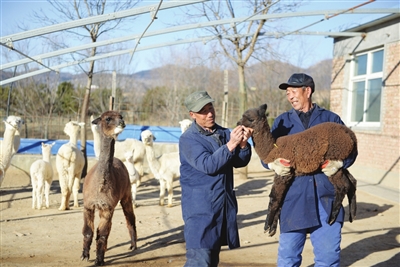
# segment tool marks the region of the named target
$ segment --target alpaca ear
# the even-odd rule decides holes
[[[101,121],[101,117],[98,117],[98,118],[92,121],[91,123],[96,125]]]
[[[262,106],[261,104],[259,111],[259,115],[263,117],[267,115],[267,104],[263,104]]]

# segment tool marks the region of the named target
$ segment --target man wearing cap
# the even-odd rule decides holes
[[[344,161],[331,161],[318,172],[310,175],[299,176],[295,178],[286,195],[280,214],[280,232],[277,265],[281,267],[300,266],[302,259],[302,253],[307,234],[310,234],[310,239],[313,247],[315,266],[340,266],[340,253],[341,231],[344,219],[344,211],[343,206],[336,220],[332,225],[327,224],[331,210],[334,197],[334,188],[327,176],[333,175],[340,168],[348,168],[353,164],[358,154],[354,154]],[[286,83],[279,84],[279,88],[286,91],[286,95],[293,108],[289,111],[282,114],[275,119],[271,130],[274,138],[301,132],[311,127],[324,122],[333,122],[344,124],[338,115],[319,106],[311,101],[315,88],[313,78],[303,73],[294,73]],[[287,175],[290,171],[290,167],[286,167],[277,160],[268,164],[262,163],[266,168],[273,170],[279,175]]]
[[[222,245],[228,245],[231,250],[240,246],[236,216],[238,208],[234,190],[233,173],[233,167],[238,168],[246,166],[249,162],[251,157],[251,147],[247,141],[251,136],[253,130],[239,125],[231,131],[215,123],[215,110],[213,105],[214,101],[205,90],[190,94],[185,100],[185,105],[194,123],[181,136],[179,142],[179,150],[181,166],[180,171],[181,175],[180,182],[182,193],[181,204],[184,223],[184,234],[186,245],[186,260],[185,267],[213,267],[218,266],[220,250]]]

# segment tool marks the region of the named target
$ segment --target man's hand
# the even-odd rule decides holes
[[[236,126],[232,131],[230,135],[230,139],[227,144],[228,149],[232,152],[236,147],[240,144],[244,137],[243,129],[242,126]]]
[[[343,168],[343,161],[339,160],[335,161],[336,160],[327,160],[322,164],[321,168],[325,175],[329,177],[330,176],[334,175],[342,166]]]
[[[248,139],[251,137],[254,131],[252,128],[250,128],[242,126],[243,136],[243,138],[241,142],[240,141],[240,146],[243,150],[247,145]]]
[[[269,169],[273,170],[277,174],[281,176],[286,176],[290,174],[290,169],[291,171],[290,165],[290,161],[282,158],[279,158],[273,161],[274,162],[268,163],[268,165]]]

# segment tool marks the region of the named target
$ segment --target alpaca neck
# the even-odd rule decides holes
[[[52,151],[44,151],[41,153],[43,153],[42,157],[43,155],[43,161],[48,162],[50,162],[50,152]]]
[[[114,156],[115,146],[115,142],[114,138],[111,137],[101,136],[100,145],[99,165],[102,168],[109,168],[112,164]]]
[[[159,178],[160,163],[159,162],[155,156],[155,153],[152,145],[145,145],[147,159],[151,170],[156,178]]]
[[[73,146],[73,147],[77,147],[78,135],[78,133],[74,134],[70,136],[69,144]]]
[[[4,169],[7,170],[10,164],[12,156],[13,156],[14,138],[16,130],[15,128],[6,126],[6,131],[5,129],[1,150],[1,165],[2,163]]]
[[[273,149],[276,141],[273,137],[268,124],[267,120],[265,120],[264,123],[257,124],[257,128],[254,129],[253,137],[252,137],[254,145],[254,147],[258,155],[261,160],[266,159],[268,155]]]

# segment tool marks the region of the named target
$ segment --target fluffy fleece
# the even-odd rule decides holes
[[[122,161],[114,157],[115,145],[115,141],[119,133],[121,133],[125,127],[125,123],[120,113],[113,111],[106,111],[99,118],[95,119],[92,123],[99,125],[100,139],[100,153],[98,161],[89,171],[85,179],[83,189],[83,194],[84,208],[83,212],[84,218],[84,223],[82,231],[83,237],[83,250],[81,260],[89,260],[90,253],[90,247],[93,239],[95,210],[98,209],[100,218],[97,230],[96,245],[96,256],[95,265],[99,266],[104,264],[104,256],[107,249],[107,242],[111,229],[113,213],[119,201],[125,217],[130,239],[130,250],[136,249],[137,241],[135,218],[132,201],[131,188],[128,171]]]

